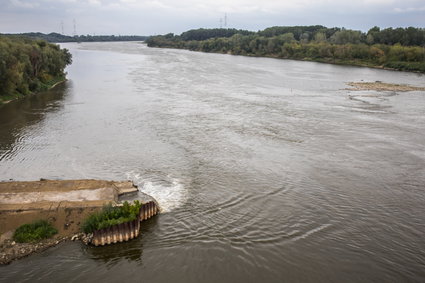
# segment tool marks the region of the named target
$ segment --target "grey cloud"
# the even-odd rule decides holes
[[[0,0],[0,5],[5,8],[0,9],[0,32],[24,32],[29,31],[60,32],[60,23],[64,21],[66,33],[70,34],[73,19],[77,20],[77,32],[81,34],[156,34],[172,32],[179,33],[190,28],[209,27],[218,27],[220,18],[227,12],[229,19],[229,27],[256,30],[275,25],[297,25],[318,24],[351,28],[364,30],[374,25],[383,26],[410,26],[423,27],[423,20],[425,16],[425,8],[423,0],[361,0],[357,1],[325,0],[291,0],[283,1],[265,0],[261,1],[255,0],[217,0],[213,1],[187,0],[70,0]]]

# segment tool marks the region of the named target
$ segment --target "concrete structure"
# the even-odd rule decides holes
[[[114,181],[94,180],[40,180],[42,181],[8,182],[0,182],[0,234],[15,230],[20,225],[31,222],[38,219],[45,219],[50,221],[59,231],[59,235],[71,235],[79,232],[79,224],[91,213],[110,203],[117,203],[119,196],[139,191],[131,181],[118,182]]]

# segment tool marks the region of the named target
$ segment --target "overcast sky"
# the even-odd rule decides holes
[[[75,18],[77,34],[123,34],[145,35],[162,34],[171,32],[178,34],[189,29],[200,28],[211,28],[220,27],[220,18],[223,28],[225,24],[224,17],[227,12],[227,27],[240,29],[257,30],[272,26],[305,25],[314,25],[318,24],[330,27],[343,27],[366,31],[373,26],[386,27],[425,27],[425,0],[269,0],[114,0],[0,0],[0,33],[34,32],[38,31],[46,33],[53,32],[62,33],[62,26],[65,34],[71,35],[75,32],[73,23]]]

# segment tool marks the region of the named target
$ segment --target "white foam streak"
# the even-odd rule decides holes
[[[134,184],[138,186],[139,191],[151,196],[157,201],[159,205],[162,212],[169,212],[174,210],[182,206],[186,202],[187,198],[187,192],[185,187],[179,179],[173,178],[169,176],[166,177],[165,180],[153,180],[153,178],[143,176],[139,174],[127,174],[129,179],[133,180]]]

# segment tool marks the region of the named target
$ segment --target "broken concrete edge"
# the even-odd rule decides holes
[[[131,181],[122,181],[118,182],[114,182],[113,185],[117,190],[118,197],[119,196],[127,194],[134,193],[138,191],[138,187]]]

